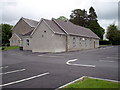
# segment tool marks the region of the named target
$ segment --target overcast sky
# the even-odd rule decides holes
[[[58,18],[60,16],[64,16],[68,18],[68,20],[71,13],[72,10],[77,9],[84,9],[88,11],[91,6],[93,6],[98,16],[98,19],[101,26],[106,29],[109,24],[111,24],[116,23],[114,24],[118,25],[118,4],[119,0],[0,0],[0,21],[2,21],[2,23],[7,23],[13,25],[15,25],[18,20],[22,17],[24,17],[35,20],[39,21],[42,18],[51,19],[52,17],[54,18]]]

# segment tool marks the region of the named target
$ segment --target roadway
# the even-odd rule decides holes
[[[3,51],[2,54],[2,66],[0,66],[1,71],[2,69],[2,73],[0,73],[0,76],[1,74],[3,79],[2,82],[3,84],[0,85],[0,87],[7,88],[48,88],[55,89],[74,80],[79,78],[83,76],[88,76],[105,79],[116,80],[118,81],[119,80],[118,71],[119,69],[118,64],[119,64],[118,60],[119,60],[118,56],[119,54],[118,49],[120,46],[109,46],[105,47],[94,49],[78,51],[71,52],[57,53],[33,53],[29,51],[23,51],[15,50]]]

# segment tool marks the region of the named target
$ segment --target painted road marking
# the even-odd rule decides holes
[[[3,66],[5,67],[0,67],[0,69],[7,68],[9,67],[7,66]]]
[[[113,61],[103,60],[98,60],[101,62],[112,62],[110,63],[115,62],[117,61]]]
[[[70,56],[74,54],[54,54],[56,55],[65,56]]]
[[[99,49],[106,49],[113,48],[115,46],[111,46],[109,47],[103,47]]]
[[[77,61],[79,59],[72,59],[74,60],[69,60],[65,63],[68,65],[72,65],[79,66],[92,67],[97,67],[95,65],[91,65],[79,64],[72,64],[71,62]]]
[[[105,58],[114,59],[118,59],[120,58],[114,57],[107,57]]]
[[[25,71],[27,69],[19,69],[21,70],[16,70],[3,73],[0,73],[0,75],[11,74],[12,73]]]
[[[88,52],[95,51],[103,49],[107,49],[115,47],[113,46],[109,47],[107,47],[95,48],[89,50]]]
[[[54,90],[58,90],[67,86],[77,81],[82,80],[87,76],[83,76],[83,77],[77,79],[68,83],[64,85],[59,87],[56,89]]]
[[[51,56],[43,55],[39,55],[37,56],[48,57],[64,57],[62,56]]]
[[[114,82],[120,82],[120,81],[113,80],[107,79],[98,78],[94,77],[88,77],[91,78],[96,79],[109,81]]]
[[[0,87],[2,87],[10,85],[19,83],[33,79],[43,76],[48,75],[50,73],[48,72],[46,73],[45,73],[34,76],[24,79],[23,79],[16,81],[5,84],[0,85]]]

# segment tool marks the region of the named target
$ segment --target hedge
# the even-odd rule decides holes
[[[101,45],[110,45],[112,43],[110,41],[104,40],[100,40],[99,43]]]

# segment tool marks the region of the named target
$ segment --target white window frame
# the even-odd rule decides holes
[[[28,39],[26,39],[26,43],[28,47],[29,45],[30,40]]]
[[[76,47],[76,39],[77,38],[73,37],[73,47]]]

